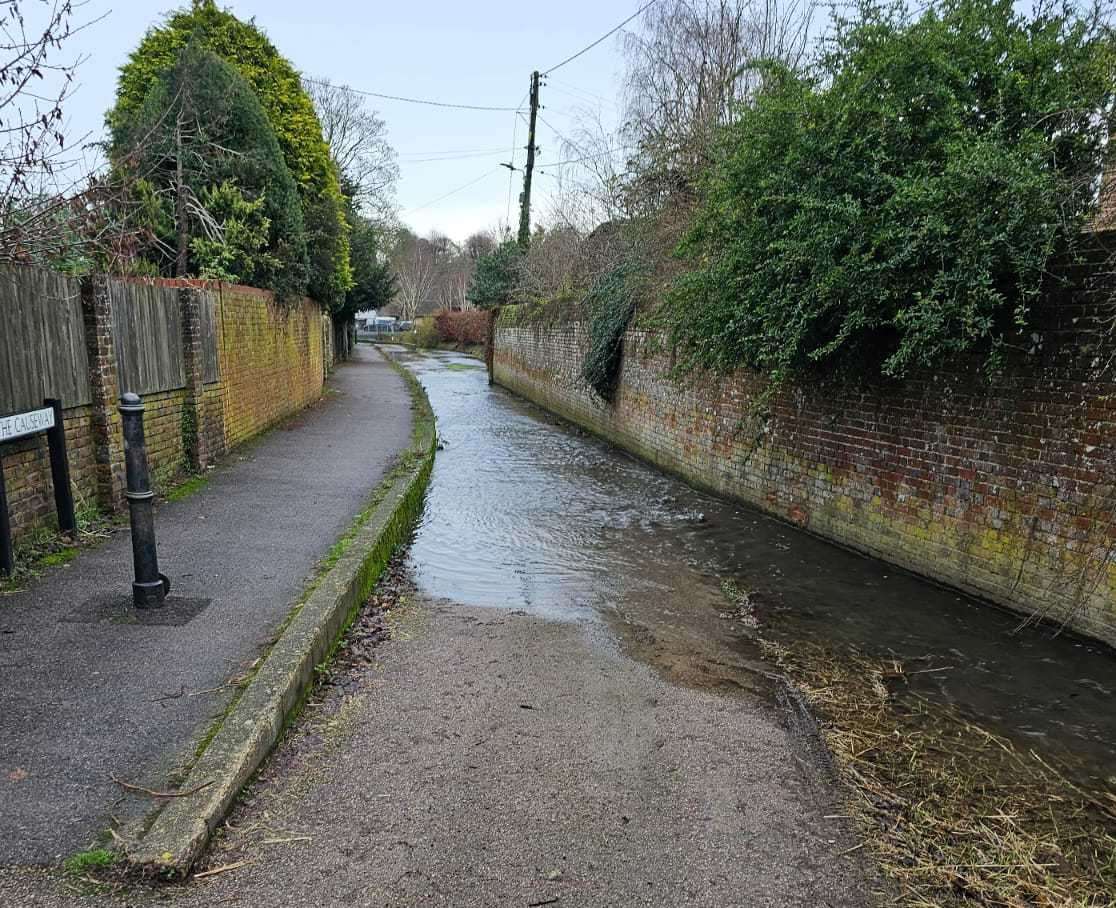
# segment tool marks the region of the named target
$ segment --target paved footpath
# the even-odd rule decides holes
[[[126,530],[20,593],[0,598],[0,865],[48,864],[90,846],[114,821],[126,824],[151,810],[151,798],[124,790],[112,779],[163,790],[235,692],[229,681],[246,672],[267,646],[321,558],[347,528],[398,453],[410,445],[410,398],[405,383],[375,351],[358,347],[354,361],[338,367],[323,401],[230,457],[203,489],[186,499],[160,506],[156,517],[161,569],[171,578],[173,602],[137,620],[128,603],[132,570],[129,535]]]

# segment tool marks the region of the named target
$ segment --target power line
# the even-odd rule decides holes
[[[633,14],[599,38],[576,53],[550,68],[542,73],[545,76],[566,65],[603,42],[641,14],[647,9],[654,4],[658,0],[649,0]]]
[[[583,105],[593,105],[600,109],[603,103],[607,103],[603,99],[575,93],[556,84],[547,83],[547,89],[558,92],[570,99]],[[613,108],[617,105],[612,104]]]
[[[511,162],[507,165],[509,172],[509,177],[506,215],[505,220],[510,227],[510,212],[513,194],[514,176],[517,168],[515,167],[517,147],[517,140],[518,122],[520,114],[517,111],[513,118],[513,132],[511,152]],[[521,108],[523,103],[529,98],[530,90],[523,97],[516,108]]]
[[[303,77],[303,81],[326,87],[342,88],[360,95],[396,101],[437,107],[478,111],[495,111],[502,112],[515,111],[519,108],[453,103],[394,95],[358,89],[345,85],[339,85],[321,80]]]
[[[406,210],[404,214],[412,214],[430,207],[474,185],[499,170],[499,168],[494,168],[487,171],[483,174],[475,179],[452,190],[439,197],[420,206]]]
[[[585,150],[576,143],[568,138],[556,128],[540,114],[539,119],[561,140],[571,147],[580,154],[586,155]]]
[[[567,94],[572,94],[572,92],[577,92],[583,95],[588,96],[606,103],[614,107],[617,106],[615,100],[565,80],[555,78],[551,81],[556,82],[556,86],[564,86],[568,89]]]

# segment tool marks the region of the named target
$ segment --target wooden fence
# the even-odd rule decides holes
[[[113,317],[113,339],[121,390],[145,394],[184,387],[186,380],[182,338],[182,322],[178,288],[150,284],[113,281],[109,285]]]
[[[80,280],[37,267],[0,267],[0,415],[36,408],[48,397],[58,397],[66,408],[88,404],[92,401],[87,346],[84,330]],[[178,287],[146,282],[113,280],[107,283],[113,315],[112,338],[121,389],[143,394],[179,389],[186,385],[182,314]],[[219,294],[212,290],[198,290],[203,382],[216,383],[220,378],[217,334]]]
[[[202,291],[199,308],[199,323],[202,351],[202,378],[204,383],[216,383],[220,378],[218,343],[218,318],[217,309],[219,302],[219,295],[211,291]]]
[[[38,408],[46,397],[60,398],[66,407],[85,405],[91,402],[88,359],[83,326],[80,280],[38,268],[0,268],[0,415]]]

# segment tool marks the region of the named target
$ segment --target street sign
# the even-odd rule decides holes
[[[48,407],[42,409],[6,416],[0,418],[0,442],[6,442],[48,430],[55,426],[54,408]]]
[[[0,444],[43,432],[47,434],[50,464],[59,528],[62,532],[72,534],[76,532],[76,522],[69,470],[61,401],[49,398],[42,409],[0,417]],[[11,575],[14,567],[12,536],[2,464],[3,450],[0,448],[0,575]]]

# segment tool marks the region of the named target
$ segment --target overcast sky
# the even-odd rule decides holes
[[[515,107],[525,98],[532,69],[546,70],[593,41],[640,8],[641,0],[569,0],[531,4],[516,0],[424,0],[420,2],[357,2],[353,0],[235,0],[225,5],[240,18],[253,19],[300,72],[376,92],[482,106]],[[492,227],[505,218],[509,207],[509,173],[498,164],[508,160],[513,140],[514,113],[454,110],[369,98],[387,122],[402,172],[398,195],[402,220],[421,233],[435,227],[460,240],[474,230]],[[134,0],[88,0],[78,14],[84,18],[105,17],[67,43],[66,53],[88,55],[78,74],[80,87],[67,108],[70,136],[102,135],[104,113],[113,103],[117,71],[148,29],[177,4]],[[553,74],[543,94],[543,116],[557,131],[570,133],[578,108],[597,108],[605,120],[614,121],[622,66],[617,35]],[[561,159],[562,149],[551,125],[539,126],[540,163]],[[527,133],[521,120],[517,135],[517,163],[522,163]],[[539,210],[545,212],[548,177],[538,178]],[[426,160],[446,152],[477,154],[457,160]],[[519,174],[511,195],[513,210],[519,189]],[[453,192],[476,179],[475,185]]]

